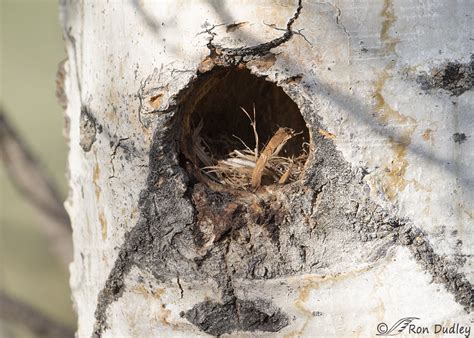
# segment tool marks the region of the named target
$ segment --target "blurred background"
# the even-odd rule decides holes
[[[6,118],[23,139],[25,144],[39,161],[40,165],[49,176],[58,189],[60,196],[64,201],[67,194],[66,168],[67,144],[62,132],[64,122],[62,109],[57,102],[55,95],[55,82],[58,63],[66,57],[62,39],[62,32],[59,24],[57,0],[0,0],[0,105],[3,109]],[[5,166],[1,163],[0,172],[0,291],[30,306],[55,321],[74,328],[75,320],[68,282],[67,266],[56,257],[41,228],[39,212],[22,197],[12,183]],[[4,320],[0,324],[0,337],[38,337],[23,325]]]

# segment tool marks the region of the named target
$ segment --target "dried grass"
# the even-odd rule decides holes
[[[302,174],[304,165],[308,156],[307,146],[302,146],[300,155],[291,157],[279,156],[280,152],[288,141],[301,133],[296,133],[292,128],[279,128],[267,142],[260,153],[259,150],[259,136],[257,131],[256,114],[254,105],[253,118],[242,106],[241,109],[249,119],[254,135],[256,147],[251,150],[240,137],[233,135],[235,139],[239,140],[243,149],[235,149],[228,154],[227,158],[220,160],[215,159],[208,144],[200,135],[203,125],[202,119],[194,130],[193,135],[193,150],[202,165],[201,172],[212,180],[235,189],[254,190],[263,185],[278,184],[286,184],[299,180]],[[239,145],[232,141],[233,140],[207,140],[214,143],[226,142],[232,144],[237,148]]]

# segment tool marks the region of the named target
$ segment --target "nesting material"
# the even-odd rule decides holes
[[[308,157],[307,144],[302,145],[301,153],[297,156],[286,157],[280,154],[286,143],[294,137],[300,134],[289,128],[280,127],[265,144],[261,152],[259,149],[260,139],[257,131],[256,114],[254,107],[253,119],[246,110],[241,107],[242,112],[249,118],[250,126],[253,130],[255,141],[255,148],[251,149],[239,136],[233,135],[239,142],[235,144],[237,149],[230,152],[226,158],[217,160],[213,156],[207,143],[221,141],[223,140],[204,140],[200,135],[203,125],[203,121],[194,129],[193,138],[193,150],[202,165],[201,169],[202,173],[212,180],[235,189],[254,190],[263,185],[280,184],[286,184],[299,180],[302,174],[304,165]]]

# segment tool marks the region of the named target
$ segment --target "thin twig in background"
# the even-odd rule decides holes
[[[2,291],[0,291],[0,320],[5,323],[14,323],[22,325],[29,329],[36,337],[63,338],[74,337],[74,330],[71,328],[63,325],[51,319],[42,313],[23,302],[9,295]]]
[[[40,212],[43,220],[39,225],[41,230],[50,242],[54,251],[65,264],[69,264],[72,258],[72,240],[70,220],[64,207],[58,191],[46,173],[40,167],[38,162],[8,120],[2,108],[0,106],[0,157],[6,168],[10,178],[14,185],[26,200],[36,207]]]
[[[259,138],[257,130],[257,122],[256,117],[255,104],[253,104],[253,121],[252,119],[247,111],[242,107],[240,107],[242,111],[246,114],[250,121],[250,123],[253,129],[255,141],[255,151],[254,149],[255,155],[255,161],[257,161],[259,156]]]

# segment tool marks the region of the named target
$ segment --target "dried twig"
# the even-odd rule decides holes
[[[16,323],[27,327],[35,336],[40,337],[63,338],[74,337],[74,330],[71,328],[63,325],[51,319],[44,314],[33,308],[27,304],[20,301],[8,295],[4,292],[0,290],[0,318],[2,322],[9,323]]]
[[[289,176],[290,178],[291,171],[293,167],[293,162],[290,162],[290,163],[287,170],[286,171],[280,178],[278,183],[281,184],[285,184],[288,180]]]
[[[252,119],[246,110],[242,107],[240,107],[245,114],[246,114],[250,121],[253,129],[255,141],[255,151],[254,149],[255,155],[255,160],[256,162],[259,156],[259,138],[257,130],[256,116],[255,105],[254,103],[253,108],[253,121]]]
[[[62,203],[59,193],[47,175],[41,169],[38,163],[7,119],[1,107],[0,110],[0,156],[14,185],[23,196],[27,200],[39,210],[44,219],[41,223],[40,230],[45,234],[57,253],[64,263],[68,264],[72,258],[72,242],[70,221]]]
[[[279,128],[277,132],[273,136],[265,147],[260,155],[257,160],[255,169],[253,171],[251,184],[253,188],[258,188],[261,184],[261,180],[264,169],[268,161],[272,156],[277,155],[289,139],[291,139],[294,133],[291,129],[287,128]]]

